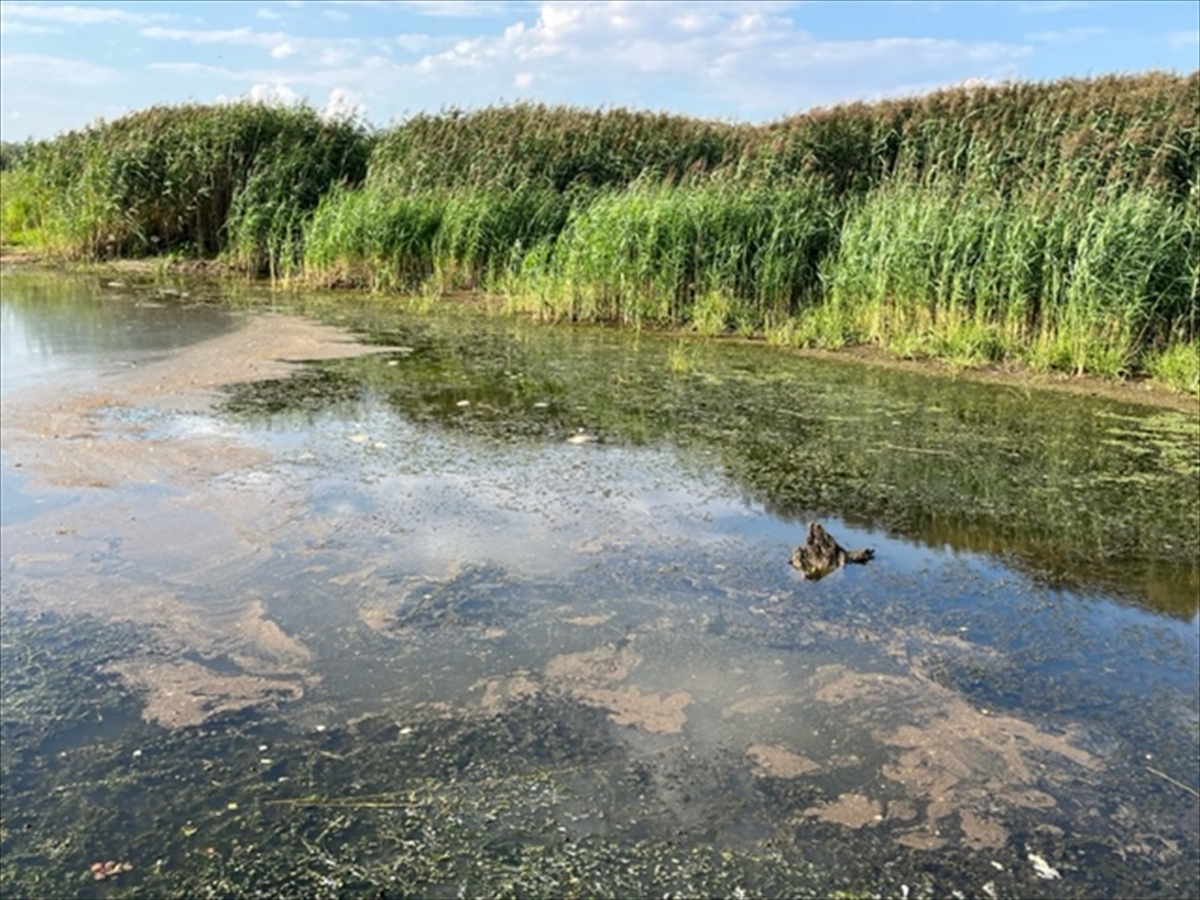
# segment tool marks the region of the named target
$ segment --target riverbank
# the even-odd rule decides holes
[[[1129,403],[1200,416],[1200,398],[1145,377],[1117,379],[1094,375],[1035,370],[1015,364],[994,363],[966,366],[930,358],[903,358],[875,345],[853,345],[834,350],[809,347],[788,347],[786,351],[808,358],[850,361],[874,368],[949,376],[973,382],[999,385],[1018,390],[1044,390]],[[115,278],[230,278],[247,279],[247,273],[218,260],[173,258],[122,259],[90,263],[62,263],[26,249],[0,246],[0,265],[33,269],[81,270]],[[729,334],[707,338],[690,330],[676,328],[675,332],[683,339],[696,340],[709,339],[767,345],[766,337]],[[455,303],[486,303],[491,309],[504,308],[506,300],[477,293],[458,292],[450,296]]]
[[[618,109],[598,111],[522,104],[415,117],[386,129],[323,119],[311,108],[255,105],[155,107],[19,149],[4,178],[0,243],[16,243],[62,259],[182,258],[208,260],[290,285],[438,296],[461,292],[504,296],[507,307],[543,319],[681,329],[714,336],[762,336],[773,344],[826,350],[870,346],[901,359],[941,359],[958,368],[999,367],[1127,380],[1148,377],[1188,394],[1200,395],[1200,180],[1200,72],[1156,73],[939,90],[923,96],[816,110],[758,126]]]

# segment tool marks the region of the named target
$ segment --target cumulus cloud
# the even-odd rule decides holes
[[[347,121],[357,119],[365,119],[367,111],[360,94],[345,87],[335,87],[329,94],[327,101],[320,113],[321,117],[329,121]]]
[[[259,83],[252,86],[245,94],[242,99],[274,106],[290,106],[299,103],[301,99],[299,95],[286,84],[282,83]]]
[[[1026,44],[925,38],[883,38],[871,40],[820,40],[798,26],[780,3],[715,2],[698,5],[662,2],[611,2],[586,4],[542,2],[533,21],[512,23],[499,34],[466,39],[419,59],[413,71],[429,81],[471,90],[470,83],[511,84],[524,89],[535,83],[562,96],[589,92],[615,101],[637,103],[640,90],[656,86],[688,91],[701,107],[735,109],[743,116],[758,117],[784,114],[818,102],[894,93],[897,85],[929,82],[944,84],[968,78],[1004,78],[1013,76],[1017,61],[1032,52]]]

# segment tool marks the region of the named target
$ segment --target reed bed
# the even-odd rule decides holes
[[[517,104],[466,113],[454,109],[438,115],[418,115],[382,135],[373,153],[369,183],[398,191],[495,187],[509,189],[535,187],[561,192],[587,187],[592,189],[622,187],[639,179],[672,180],[688,174],[712,172],[735,163],[755,130],[749,126],[736,126],[684,117],[616,109],[600,111],[529,104]]]
[[[214,106],[155,107],[30,146],[9,175],[19,176],[5,196],[6,235],[8,239],[9,204],[23,204],[29,212],[12,214],[13,223],[35,232],[42,248],[73,258],[145,256],[169,251],[204,256],[225,252],[252,271],[279,274],[288,268],[279,254],[297,249],[302,218],[335,183],[362,181],[371,147],[367,134],[355,124],[324,122],[308,107],[274,107],[249,103]]]
[[[619,321],[626,324],[688,324],[705,333],[760,330],[765,320],[794,316],[819,297],[818,266],[836,239],[837,204],[817,188],[744,186],[732,181],[711,181],[698,185],[670,185],[644,181],[620,191],[607,192],[576,208],[558,240],[527,256],[517,281],[516,306],[555,318]]]
[[[1200,391],[1200,224],[1200,72],[954,88],[919,97],[817,110],[757,127],[622,110],[594,111],[526,104],[416,116],[376,136],[356,124],[323,122],[309,109],[252,106],[156,108],[6,154],[2,237],[86,257],[174,252],[221,255],[250,271],[326,285],[353,284],[383,290],[485,290],[505,294],[512,307],[550,317],[764,334],[778,342],[823,346],[868,342],[908,356],[932,356],[966,364],[1011,360],[1038,367],[1121,376],[1148,372],[1184,390]]]
[[[1196,227],[1183,206],[1173,205],[1147,189],[1066,201],[1037,195],[1008,198],[896,182],[867,196],[846,219],[837,249],[823,267],[828,321],[838,325],[842,342],[874,342],[908,355],[925,355],[971,363],[1013,359],[1039,367],[1122,376],[1143,369],[1143,354],[1160,350],[1177,338],[1196,338]]]
[[[349,285],[390,290],[495,290],[512,283],[526,253],[543,242],[553,241],[566,223],[572,202],[568,196],[536,187],[504,192],[497,189],[429,189],[399,193],[373,185],[355,189],[336,189],[323,199],[305,226],[303,268],[308,281],[325,286]]]

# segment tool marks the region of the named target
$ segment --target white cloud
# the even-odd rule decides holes
[[[923,83],[946,84],[968,78],[1005,78],[1014,75],[1016,63],[1032,51],[1026,44],[923,38],[884,38],[872,40],[820,40],[796,26],[777,3],[723,2],[695,6],[673,3],[582,3],[544,2],[533,22],[515,21],[500,34],[461,40],[441,52],[429,53],[415,64],[415,73],[447,91],[479,92],[476,84],[538,85],[553,101],[590,94],[606,101],[639,104],[638,98],[664,87],[677,92],[683,84],[698,106],[732,108],[752,117],[781,115],[815,103],[890,93],[899,84]]]
[[[1181,49],[1192,47],[1200,46],[1200,30],[1194,31],[1175,31],[1170,33],[1167,38],[1167,42],[1172,49]]]
[[[326,104],[320,114],[322,118],[331,121],[344,121],[358,119],[365,119],[367,111],[360,94],[344,87],[336,87],[330,91]]]
[[[272,50],[287,43],[288,36],[281,32],[257,32],[247,27],[223,30],[203,30],[167,28],[155,26],[141,29],[142,36],[153,39],[180,41],[198,44],[213,44],[217,43],[250,45]]]
[[[105,24],[113,23],[140,24],[153,20],[167,18],[166,14],[155,14],[145,15],[114,7],[63,5],[32,3],[7,2],[0,4],[0,17],[30,19],[76,25]]]
[[[403,33],[392,38],[396,45],[411,53],[417,53],[428,48],[432,41],[432,37],[426,34],[412,33]]]
[[[354,92],[354,103],[368,102],[380,109],[426,108],[451,104],[470,109],[522,95],[547,102],[651,107],[670,97],[680,112],[759,119],[783,116],[819,104],[913,93],[970,79],[999,82],[1019,75],[1018,64],[1032,52],[1032,44],[924,38],[883,38],[872,40],[826,40],[798,28],[777,3],[728,2],[699,5],[659,2],[543,3],[497,32],[455,37],[408,33],[364,39],[305,38],[243,29],[207,32],[160,28],[150,33],[195,42],[221,39],[263,46],[285,65],[231,69],[181,62],[157,63],[154,68],[190,78],[259,85],[283,84],[318,99],[335,90]],[[423,55],[390,57],[395,47]]]
[[[513,11],[514,4],[499,2],[487,2],[487,0],[406,0],[391,4],[425,16],[455,18],[484,18],[497,17]],[[360,5],[389,5],[369,2],[370,0],[359,0]],[[518,8],[529,4],[517,4]]]
[[[1070,11],[1078,11],[1093,8],[1099,5],[1093,0],[1028,0],[1015,4],[1020,13],[1034,14],[1046,14]]]
[[[80,60],[32,54],[10,54],[0,57],[0,73],[5,81],[9,79],[22,80],[42,84],[62,84],[75,86],[94,87],[113,82],[120,76],[117,70]]]
[[[301,99],[298,94],[286,84],[277,82],[254,84],[245,94],[242,99],[274,106],[289,106],[297,104]]]
[[[0,19],[0,33],[9,34],[60,34],[64,31],[60,28],[48,26],[26,24],[19,21],[12,21]]]
[[[334,66],[341,65],[353,59],[356,54],[349,46],[330,46],[322,49],[317,56],[317,61],[324,66]]]
[[[1064,29],[1031,33],[1024,36],[1026,40],[1040,43],[1061,44],[1079,43],[1108,33],[1108,29],[1100,27],[1076,27]]]

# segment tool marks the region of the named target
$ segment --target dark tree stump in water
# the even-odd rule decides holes
[[[790,564],[803,573],[806,579],[817,580],[840,568],[847,562],[861,564],[873,558],[874,550],[869,548],[854,550],[846,550],[818,523],[812,522],[809,526],[806,542],[796,547],[790,558]]]

